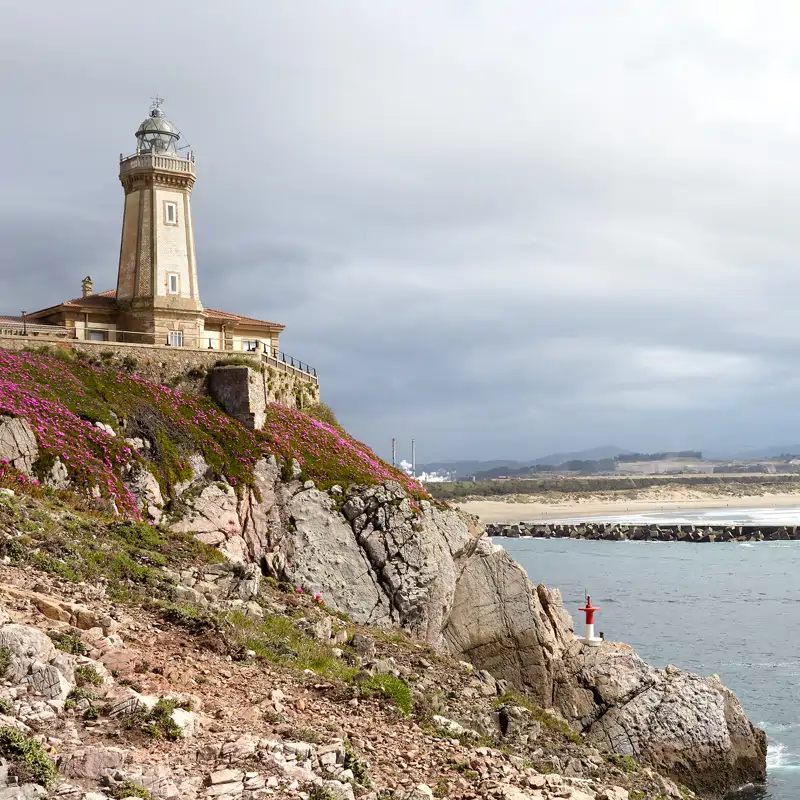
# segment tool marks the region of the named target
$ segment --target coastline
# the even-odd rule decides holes
[[[572,497],[562,502],[548,502],[541,500],[515,502],[481,499],[455,504],[460,510],[478,517],[484,523],[516,523],[524,521],[544,521],[566,519],[592,519],[620,515],[690,510],[736,508],[772,508],[800,506],[800,493],[783,493],[740,496],[711,495],[699,498],[696,492],[686,492],[676,496],[663,496],[634,499],[624,498]]]

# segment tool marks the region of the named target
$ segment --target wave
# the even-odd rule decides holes
[[[800,757],[790,752],[787,746],[780,742],[771,742],[768,747],[766,763],[768,772],[779,770],[800,770]]]

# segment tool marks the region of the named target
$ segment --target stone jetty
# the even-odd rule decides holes
[[[528,537],[537,538],[562,538],[613,541],[677,541],[701,543],[726,542],[745,542],[795,540],[800,539],[800,526],[762,525],[704,525],[682,524],[633,524],[588,522],[577,524],[563,524],[536,522],[523,522],[512,524],[501,523],[487,524],[486,529],[488,536],[514,538]]]

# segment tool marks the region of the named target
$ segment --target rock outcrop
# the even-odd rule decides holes
[[[751,725],[734,695],[717,681],[674,670],[653,670],[625,646],[605,642],[599,649],[585,649],[576,640],[558,591],[531,584],[525,573],[501,547],[493,545],[475,519],[425,501],[412,502],[398,483],[319,490],[312,481],[299,481],[299,469],[291,470],[295,477],[285,481],[274,458],[260,460],[255,466],[252,484],[237,487],[215,478],[201,457],[191,458],[192,478],[173,488],[167,500],[154,477],[138,463],[128,476],[128,486],[144,514],[177,532],[191,532],[244,569],[242,588],[234,588],[243,604],[252,602],[249,571],[255,568],[278,580],[324,595],[326,603],[359,623],[402,627],[430,644],[469,661],[521,690],[539,706],[554,709],[577,731],[623,755],[632,756],[709,795],[719,795],[743,783],[765,778],[765,735]],[[0,455],[21,471],[31,473],[37,452],[32,430],[23,420],[0,418]],[[20,660],[18,680],[30,680],[42,696],[61,701],[70,688],[59,665],[46,659]],[[206,576],[180,578],[176,592],[180,599],[202,606],[214,592],[215,575],[210,570]]]
[[[360,623],[401,626],[439,648],[444,648],[518,687],[540,706],[556,709],[573,728],[619,753],[633,756],[710,795],[719,795],[743,783],[765,778],[765,735],[751,725],[736,697],[716,680],[681,672],[652,669],[626,646],[607,643],[593,650],[578,644],[558,591],[531,584],[523,569],[499,546],[493,545],[473,519],[424,501],[415,509],[398,484],[319,491],[312,482],[282,481],[276,463],[264,460],[256,466],[256,488],[237,497],[232,488],[197,480],[180,497],[185,516],[172,524],[175,530],[195,530],[203,541],[217,545],[235,561],[259,563],[266,574],[325,596],[327,603]]]
[[[0,415],[0,462],[7,462],[14,468],[26,474],[31,475],[33,465],[38,456],[38,447],[34,432],[25,419]]]

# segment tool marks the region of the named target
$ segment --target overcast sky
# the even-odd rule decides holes
[[[318,367],[324,397],[350,431],[387,457],[393,435],[404,457],[416,436],[419,462],[445,458],[531,458],[546,452],[612,443],[634,449],[709,448],[800,441],[800,6],[795,2],[720,0],[599,3],[595,0],[255,0],[140,2],[41,0],[3,5],[0,32],[0,245],[0,312],[19,313],[76,296],[87,273],[98,290],[115,287],[123,195],[117,176],[119,153],[134,150],[134,133],[155,93],[196,153],[198,178],[192,201],[202,301],[208,306],[286,323],[282,349]]]

